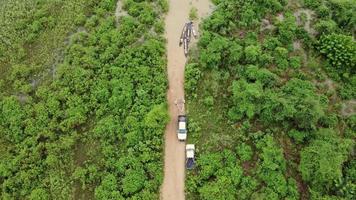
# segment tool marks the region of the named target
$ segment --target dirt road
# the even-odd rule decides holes
[[[185,172],[185,142],[179,142],[176,135],[178,110],[174,102],[178,99],[184,99],[184,69],[186,61],[183,50],[179,45],[179,40],[182,28],[187,21],[191,7],[194,7],[198,9],[198,18],[207,16],[210,12],[212,6],[208,0],[169,0],[169,11],[165,21],[165,26],[167,42],[167,56],[168,62],[167,69],[169,85],[169,88],[167,92],[167,98],[169,106],[169,112],[171,119],[166,128],[165,135],[165,140],[164,179],[161,191],[161,199],[166,200],[184,200],[185,198],[184,190]],[[195,24],[195,28],[197,29],[199,25]]]

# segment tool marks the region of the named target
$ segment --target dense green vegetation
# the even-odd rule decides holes
[[[163,15],[168,9],[167,0],[123,0],[122,5],[126,12],[115,18],[116,0],[2,0],[0,7],[0,159],[0,194],[3,199],[158,199],[163,174],[162,165],[163,130],[168,120],[165,101],[166,91],[164,32]],[[356,96],[356,73],[355,18],[356,4],[354,0],[214,0],[217,8],[203,24],[200,41],[186,68],[187,109],[190,118],[188,142],[197,145],[197,167],[188,173],[186,185],[187,199],[221,200],[248,199],[309,199],[342,200],[353,199],[356,194],[356,161],[355,157],[356,121],[354,104]],[[192,7],[189,18],[195,19],[198,11]]]
[[[190,130],[189,143],[195,143],[197,147],[197,167],[187,174],[186,191],[189,199],[219,200],[250,199],[290,199],[353,199],[356,194],[355,158],[356,116],[354,112],[347,112],[341,108],[353,106],[349,102],[355,101],[356,82],[355,69],[356,49],[354,37],[356,3],[352,0],[337,1],[333,0],[310,0],[298,1],[276,0],[261,1],[243,0],[215,0],[216,9],[209,18],[204,21],[197,52],[192,52],[190,61],[186,68],[185,86],[187,94],[187,108],[190,119]]]
[[[0,6],[0,12],[5,14],[0,16],[0,67],[1,71],[0,110],[0,194],[3,199],[157,199],[162,179],[162,154],[163,130],[168,119],[165,102],[166,81],[165,72],[165,42],[161,35],[163,31],[162,15],[168,9],[166,0],[148,1],[137,1],[129,0],[122,2],[128,15],[117,20],[114,15],[117,0],[48,1],[40,0],[4,0]]]

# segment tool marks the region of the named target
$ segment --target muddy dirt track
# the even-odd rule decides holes
[[[189,12],[192,7],[198,8],[198,16],[199,18],[208,16],[212,6],[209,0],[169,0],[169,11],[166,17],[165,24],[167,43],[167,57],[168,61],[167,68],[169,87],[167,93],[167,98],[169,107],[170,121],[166,128],[165,135],[165,148],[164,171],[164,179],[161,191],[161,199],[166,200],[184,200],[185,198],[184,190],[185,172],[185,142],[179,142],[176,135],[178,110],[174,102],[178,99],[184,99],[184,69],[186,61],[183,50],[179,45],[179,40],[182,28],[187,21],[188,23]],[[199,21],[196,21],[195,26],[197,31]]]

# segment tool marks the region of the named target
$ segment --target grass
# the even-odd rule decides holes
[[[20,93],[13,86],[13,81],[9,77],[14,66],[20,64],[30,68],[31,74],[26,78],[26,82],[30,83],[34,80],[40,84],[47,84],[47,82],[52,80],[51,70],[55,68],[57,64],[62,62],[65,49],[69,44],[67,41],[71,34],[75,33],[78,26],[81,26],[80,19],[91,14],[94,7],[92,4],[95,1],[79,0],[49,1],[25,0],[3,0],[0,5],[0,42],[0,81],[3,85],[0,93],[1,97]],[[72,158],[72,162],[67,163],[67,167],[64,172],[61,168],[48,170],[48,173],[58,174],[59,178],[61,173],[70,174],[75,166],[83,163],[86,158],[86,152],[81,150],[87,146],[82,145],[77,148],[77,155]],[[80,187],[73,187],[70,183],[69,177],[67,177],[68,182],[59,184],[67,185],[62,188],[64,196],[72,190],[75,197],[79,194],[84,195],[82,199],[90,199],[88,197],[93,195],[89,188],[83,191]],[[1,149],[6,149],[12,144],[0,143]],[[41,24],[36,31],[32,31],[34,26],[38,21]],[[75,181],[75,186],[80,185]],[[79,188],[80,190],[73,189]]]
[[[217,72],[211,71],[205,72],[197,91],[197,97],[194,99],[188,97],[187,106],[187,113],[189,117],[189,125],[191,129],[189,134],[188,143],[196,144],[200,150],[207,151],[222,149],[226,147],[232,147],[233,145],[242,135],[236,125],[231,122],[227,117],[228,108],[227,106],[228,97],[229,93],[228,88],[230,84],[230,81],[217,80],[222,78],[220,77],[215,77]],[[206,100],[207,96],[209,98],[213,98],[212,104],[207,105]],[[209,96],[208,94],[214,94],[213,96]],[[213,90],[210,93],[209,90]]]
[[[11,72],[12,66],[16,64],[24,64],[31,68],[35,68],[33,75],[48,76],[50,69],[62,60],[62,53],[67,45],[66,40],[76,29],[80,22],[79,18],[90,13],[90,5],[84,0],[75,1],[73,0],[67,0],[60,2],[53,1],[41,3],[37,3],[33,0],[18,0],[10,1],[8,0],[0,5],[0,12],[4,14],[0,16],[0,40],[5,41],[0,43],[0,50],[5,49],[2,55],[0,53],[0,78],[5,79]],[[39,21],[41,25],[33,32],[33,27]],[[13,89],[9,89],[7,93],[14,93]],[[11,86],[10,81],[6,81],[8,86]]]
[[[192,20],[197,20],[198,18],[198,12],[197,8],[193,7],[190,9],[189,15],[189,19]]]

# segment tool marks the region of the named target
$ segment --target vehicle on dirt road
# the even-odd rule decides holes
[[[185,141],[187,137],[187,117],[184,115],[179,115],[178,118],[178,127],[177,134],[178,140],[183,141]]]
[[[186,167],[187,169],[191,169],[194,168],[195,162],[194,154],[195,150],[195,145],[193,144],[187,144],[186,147]]]

